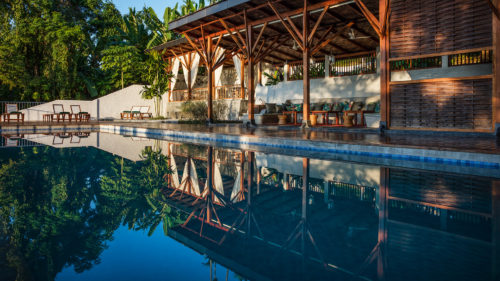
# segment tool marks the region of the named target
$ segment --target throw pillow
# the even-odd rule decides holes
[[[302,104],[294,104],[295,108],[295,111],[300,112],[302,111]]]
[[[326,103],[323,105],[323,111],[330,111],[332,107],[331,106],[330,104]]]

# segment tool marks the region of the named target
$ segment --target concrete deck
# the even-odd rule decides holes
[[[340,154],[361,157],[373,157],[435,163],[456,164],[470,166],[485,166],[500,170],[500,142],[496,137],[487,135],[459,134],[437,134],[388,132],[382,136],[374,129],[362,129],[324,128],[305,130],[295,127],[269,127],[247,128],[239,124],[218,124],[213,126],[151,122],[116,122],[94,122],[78,124],[72,123],[36,123],[14,124],[0,123],[1,134],[30,133],[52,133],[67,130],[88,130],[150,137],[181,141],[186,141],[203,144],[221,144],[237,148],[254,149],[258,147],[264,147],[283,150],[297,150],[308,155],[327,153],[332,154]]]

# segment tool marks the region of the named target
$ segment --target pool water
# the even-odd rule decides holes
[[[100,133],[75,135],[25,135],[0,149],[0,280],[352,280],[498,280],[500,272],[500,179],[496,170],[478,171],[464,167],[450,169],[404,168],[394,164],[387,166],[329,159],[325,156],[303,157],[287,151],[282,154],[266,151],[247,151],[225,147],[211,147],[194,144]]]

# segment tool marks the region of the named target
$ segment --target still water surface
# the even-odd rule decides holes
[[[370,164],[327,160],[120,136],[100,133],[63,136],[34,135],[3,142],[0,152],[0,280],[350,280],[498,280],[500,268],[499,233],[500,180],[492,176],[469,176],[466,169],[458,173],[379,166]]]

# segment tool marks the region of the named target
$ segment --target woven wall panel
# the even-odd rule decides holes
[[[392,0],[391,4],[390,35],[390,56],[393,58],[428,54],[487,47],[492,45],[492,12],[485,1],[473,0],[452,0],[448,1],[436,0]]]
[[[391,99],[390,103],[391,127],[416,128],[432,128],[482,130],[490,130],[492,127],[492,79],[476,79],[474,80],[455,80],[423,83],[401,84],[391,85],[390,95]]]

